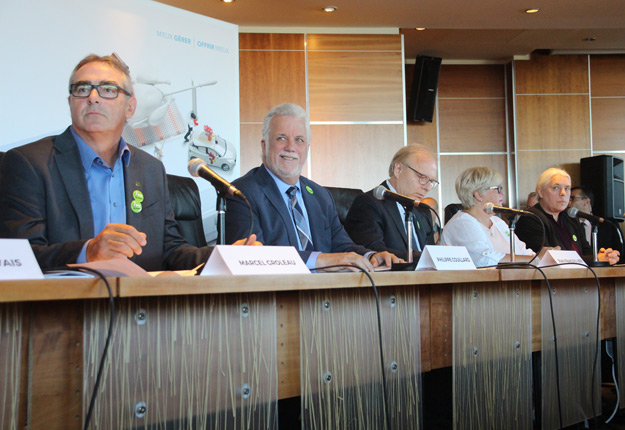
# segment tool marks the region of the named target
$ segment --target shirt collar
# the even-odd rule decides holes
[[[84,171],[87,172],[91,167],[95,159],[100,159],[98,154],[76,133],[72,126],[70,126],[70,130],[77,144]],[[126,167],[129,165],[131,153],[129,148],[123,137],[120,137],[120,142],[118,152],[118,157],[121,158]]]
[[[284,195],[289,188],[294,185],[288,184],[278,177],[269,169],[263,164],[263,166],[269,174],[273,179],[277,186],[281,194]],[[301,189],[300,180],[298,177],[298,181],[294,184],[298,189],[298,193],[301,193]]]

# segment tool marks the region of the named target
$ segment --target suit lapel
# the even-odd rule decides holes
[[[318,200],[318,196],[316,196],[312,193],[308,191],[309,185],[308,181],[305,177],[300,177],[301,192],[306,207],[306,211],[308,215],[309,225],[313,246],[316,250],[321,246],[324,229],[324,224],[321,220],[325,218]],[[319,221],[320,222],[311,222],[311,220]]]
[[[289,243],[297,249],[298,247],[298,241],[291,217],[278,188],[273,179],[267,171],[265,166],[261,165],[256,174],[260,176],[258,182],[264,195],[269,203],[274,209],[277,212],[287,234]]]
[[[130,162],[127,168],[124,164],[124,182],[126,205],[126,223],[134,227],[139,231],[144,231],[143,226],[143,212],[142,210],[136,213],[132,210],[133,196],[133,192],[136,190],[140,190],[145,196],[144,183],[145,185],[144,169],[136,169],[132,168],[132,164],[135,157],[135,153],[136,149],[130,145],[128,145],[131,152]],[[142,205],[148,204],[143,200]]]
[[[58,170],[69,199],[78,219],[80,235],[81,239],[92,238],[94,235],[94,227],[93,216],[87,182],[85,176],[78,148],[69,128],[64,133],[58,136],[55,140],[55,146],[56,152],[54,161]]]

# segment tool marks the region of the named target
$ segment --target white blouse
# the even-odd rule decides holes
[[[444,226],[441,241],[442,245],[465,246],[477,267],[496,265],[510,250],[510,232],[507,224],[497,216],[491,216],[492,226],[488,228],[478,221],[475,217],[464,211],[459,211]],[[515,234],[515,255],[535,255]]]

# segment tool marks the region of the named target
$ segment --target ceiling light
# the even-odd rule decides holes
[[[222,0],[222,2],[227,3],[232,3],[236,0]]]
[[[539,10],[538,8],[529,8],[531,9],[527,9],[526,8],[525,13],[530,14],[536,13],[540,11]]]
[[[420,31],[422,31],[426,29],[427,28],[422,27],[419,27],[415,28],[415,30]]]
[[[338,10],[338,7],[334,6],[326,6],[321,9],[324,11],[330,13],[335,11]]]

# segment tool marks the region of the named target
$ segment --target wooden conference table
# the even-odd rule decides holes
[[[277,428],[277,399],[302,396],[302,420],[306,429],[362,428],[385,429],[378,324],[374,295],[368,278],[359,272],[305,275],[219,277],[109,278],[116,304],[115,325],[90,428],[118,429],[133,428]],[[541,368],[542,401],[541,408],[543,428],[558,428],[557,398],[555,394],[554,341],[548,290],[541,274],[535,269],[374,273],[372,277],[379,291],[387,402],[392,428],[421,428],[421,373],[453,365],[454,426],[458,429],[479,428],[531,428],[532,404],[532,351]],[[108,292],[102,280],[82,279],[0,282],[0,396],[4,404],[0,410],[1,429],[80,429],[86,414],[108,328],[109,315]],[[586,269],[545,269],[550,281],[557,332],[562,409],[565,426],[600,413],[599,372],[594,370],[598,298],[594,275]],[[625,334],[625,268],[596,268],[601,282],[600,338],[622,338]]]

